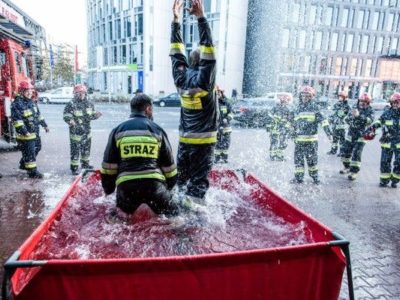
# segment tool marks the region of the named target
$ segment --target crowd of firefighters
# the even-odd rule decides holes
[[[101,171],[102,186],[106,194],[111,194],[117,188],[117,206],[129,215],[142,203],[146,203],[158,213],[177,214],[179,206],[189,209],[204,205],[206,193],[209,187],[208,175],[214,163],[227,163],[232,129],[229,124],[233,118],[232,107],[225,97],[223,89],[216,86],[216,57],[210,27],[204,15],[202,0],[193,0],[189,13],[197,17],[200,41],[200,48],[192,51],[188,60],[185,52],[180,21],[183,1],[175,0],[173,8],[174,18],[171,27],[171,48],[170,53],[174,81],[181,98],[181,111],[179,129],[179,143],[176,164],[166,132],[153,121],[153,108],[151,98],[140,92],[131,101],[131,117],[111,131],[105,151]],[[390,107],[384,111],[378,120],[374,121],[374,112],[370,105],[372,100],[369,94],[362,93],[353,109],[348,103],[346,92],[340,92],[338,102],[334,105],[332,115],[326,118],[314,100],[317,92],[310,86],[303,86],[299,92],[299,101],[293,108],[291,96],[282,95],[278,103],[268,114],[267,129],[270,133],[270,159],[276,161],[284,161],[289,138],[294,140],[294,155],[295,173],[291,183],[303,183],[307,164],[309,174],[315,184],[319,184],[318,167],[318,132],[320,124],[333,144],[328,154],[339,154],[343,164],[342,174],[346,174],[349,180],[355,180],[360,170],[362,152],[366,142],[374,137],[376,129],[382,128],[381,144],[382,148],[380,186],[385,187],[389,184],[395,189],[400,179],[400,93],[394,93],[390,99]],[[30,178],[43,178],[37,168],[36,158],[41,148],[39,129],[41,125],[48,133],[48,127],[33,96],[33,86],[28,82],[20,82],[18,95],[12,104],[11,115],[17,135],[18,146],[22,153],[19,168],[27,171]],[[69,127],[70,139],[70,168],[73,175],[79,174],[79,166],[85,169],[94,168],[89,164],[91,141],[90,122],[97,119],[102,115],[87,98],[87,91],[85,85],[75,85],[73,99],[65,106],[63,118]],[[178,202],[174,201],[172,190],[176,184],[181,197]]]
[[[313,99],[316,95],[315,90],[309,86],[303,86],[299,93],[299,103],[292,109],[292,97],[285,95],[281,96],[278,104],[270,111],[266,130],[270,132],[270,160],[285,160],[284,152],[288,144],[288,139],[293,138],[295,147],[294,151],[295,173],[292,183],[302,183],[304,179],[306,160],[308,167],[308,173],[316,184],[320,183],[318,175],[318,128],[321,124],[332,144],[328,155],[334,155],[339,152],[343,165],[340,174],[347,175],[348,180],[355,181],[360,170],[362,153],[365,143],[374,138],[376,129],[382,128],[382,136],[380,140],[382,150],[380,168],[380,187],[387,187],[391,182],[391,187],[396,188],[400,180],[400,93],[394,93],[390,98],[390,106],[386,108],[378,120],[374,121],[374,111],[371,106],[372,98],[368,93],[361,93],[355,106],[350,108],[346,91],[339,92],[338,101],[333,107],[332,114],[326,119]]]

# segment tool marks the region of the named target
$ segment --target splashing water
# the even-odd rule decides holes
[[[72,198],[46,234],[42,238],[38,245],[31,255],[31,259],[95,259],[118,258],[151,257],[182,256],[215,253],[229,252],[304,244],[312,241],[305,235],[305,223],[292,224],[287,222],[266,208],[261,208],[246,200],[254,187],[243,183],[240,187],[241,196],[232,192],[214,187],[210,188],[207,194],[203,213],[185,212],[176,217],[170,218],[163,216],[156,216],[146,205],[142,205],[133,215],[129,216],[119,211],[115,218],[110,222],[110,213],[115,210],[115,203],[114,196],[102,196],[101,184],[97,181],[94,191],[90,192],[91,197],[85,194],[79,194]]]

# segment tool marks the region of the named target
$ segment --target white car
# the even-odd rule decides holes
[[[73,87],[61,87],[47,93],[39,93],[39,97],[38,95],[39,101],[40,101],[44,103],[67,103],[71,101],[73,97]]]
[[[271,92],[266,95],[266,98],[269,100],[276,102],[276,103],[279,102],[280,97],[283,96],[287,96],[292,98],[293,100],[293,94],[288,92]]]
[[[384,110],[386,108],[390,107],[390,106],[389,102],[383,99],[377,98],[379,99],[375,99],[370,103],[371,107],[375,110]]]

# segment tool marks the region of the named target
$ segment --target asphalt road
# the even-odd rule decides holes
[[[302,185],[288,184],[294,173],[292,142],[287,150],[287,162],[271,162],[268,157],[269,138],[264,129],[252,129],[234,128],[231,147],[228,167],[234,169],[243,168],[251,172],[292,202],[335,231],[350,239],[356,299],[400,299],[400,204],[399,189],[378,188],[380,148],[377,140],[368,143],[364,150],[362,168],[358,180],[352,183],[338,172],[342,166],[338,157],[326,155],[329,145],[321,129],[320,136],[320,159],[319,164],[322,183],[319,187],[312,184],[310,178],[306,178],[306,183]],[[68,129],[62,118],[63,105],[41,105],[41,110],[51,130],[48,134],[42,133],[43,148],[37,160],[40,171],[45,174],[45,180],[29,180],[23,171],[18,170],[19,152],[0,152],[0,171],[4,176],[0,181],[0,259],[1,263],[15,250],[47,215],[59,200],[74,179],[69,173],[69,152]],[[100,167],[103,152],[111,129],[129,116],[129,105],[95,105],[103,114],[102,118],[92,123],[92,149],[91,162],[96,168]],[[176,153],[178,141],[179,108],[156,108],[154,116],[156,122],[165,129]],[[341,294],[346,297],[344,290]]]

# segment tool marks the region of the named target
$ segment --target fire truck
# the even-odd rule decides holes
[[[20,81],[29,81],[34,85],[34,75],[32,59],[30,52],[30,40],[34,36],[20,24],[22,16],[3,2],[0,2],[0,79],[0,139],[3,139],[10,143],[15,143],[15,134],[11,119],[11,104],[17,93]]]

